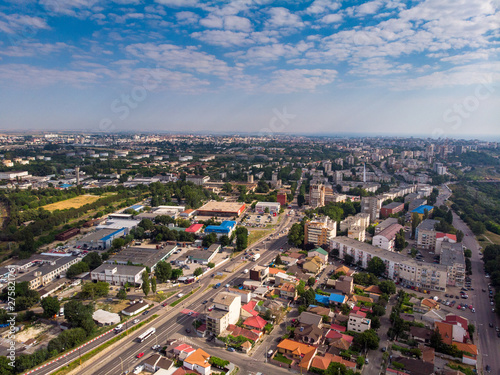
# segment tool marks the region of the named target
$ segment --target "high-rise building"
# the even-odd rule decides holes
[[[316,246],[320,246],[329,245],[330,239],[336,237],[337,227],[337,222],[332,220],[327,217],[323,217],[305,223],[304,230],[304,243],[311,243]]]
[[[380,217],[380,212],[382,205],[383,201],[382,198],[380,198],[376,196],[370,196],[366,197],[362,197],[361,204],[361,212],[370,214],[370,221],[373,222]]]
[[[325,187],[322,183],[313,184],[310,186],[309,197],[309,205],[312,207],[321,207],[325,205]]]
[[[75,167],[76,183],[76,185],[79,185],[80,183],[80,169],[77,165],[77,167]]]

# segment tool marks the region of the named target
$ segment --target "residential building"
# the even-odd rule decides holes
[[[367,315],[359,311],[356,312],[351,312],[349,315],[348,325],[347,327],[348,331],[359,332],[363,332],[371,328],[371,320],[365,317]]]
[[[154,373],[161,369],[166,370],[168,370],[173,367],[173,361],[155,353],[156,354],[153,354],[144,361],[144,366],[145,370]]]
[[[381,206],[380,215],[383,218],[387,218],[389,215],[396,214],[403,211],[404,209],[404,203],[400,202],[392,202],[388,204],[382,207]]]
[[[394,224],[396,224],[398,223],[398,219],[396,218],[387,218],[375,226],[375,232],[374,234],[376,235],[383,231],[385,229]]]
[[[315,346],[302,343],[288,339],[284,339],[277,345],[278,352],[292,359],[297,360],[300,368],[307,371],[310,367],[313,359],[317,352],[317,347]]]
[[[238,321],[240,316],[241,298],[239,295],[227,292],[220,292],[214,297],[213,302],[214,309],[208,314],[206,321],[207,327],[207,331],[213,333],[211,334],[219,335],[224,332],[229,324],[236,324]]]
[[[263,331],[267,323],[267,321],[262,318],[258,315],[253,316],[247,318],[247,319],[243,321],[243,326],[248,329],[251,330]]]
[[[146,271],[146,267],[140,266],[121,265],[107,264],[105,263],[93,270],[90,274],[93,281],[104,281],[112,285],[117,285],[122,286],[127,283],[130,285],[142,285],[142,273]]]
[[[281,206],[286,207],[287,207],[288,202],[287,201],[287,192],[282,190],[278,192],[277,197],[277,202],[280,203]]]
[[[300,324],[299,326],[295,328],[294,335],[294,340],[308,344],[314,345],[318,345],[322,342],[323,338],[323,330],[315,325],[304,324]]]
[[[321,207],[325,205],[325,186],[322,184],[311,184],[309,194],[309,205],[314,208],[319,207]]]
[[[186,357],[183,362],[184,367],[194,371],[202,375],[211,375],[211,366],[209,362],[211,356],[203,350],[199,348],[193,352]]]
[[[317,248],[312,250],[311,249],[308,253],[308,257],[313,257],[317,256],[322,259],[322,260],[325,264],[328,260],[328,252],[326,251],[320,247]]]
[[[309,258],[304,263],[302,267],[303,267],[303,269],[309,273],[316,275],[322,268],[324,264],[321,258],[320,258],[316,256],[315,257]]]
[[[339,258],[344,259],[345,255],[349,255],[353,257],[355,263],[360,262],[363,268],[367,268],[369,261],[375,256],[380,258],[386,266],[385,276],[390,279],[403,285],[423,290],[432,290],[445,291],[447,280],[447,267],[437,264],[419,262],[402,254],[381,249],[366,243],[359,242],[346,237],[336,237],[330,241],[330,249],[339,249]]]
[[[400,232],[400,230],[404,228],[399,224],[393,224],[388,227],[373,237],[372,244],[377,247],[390,251],[395,251],[395,244],[396,234]]]
[[[441,251],[442,245],[446,243],[452,244],[456,244],[457,242],[457,238],[455,234],[453,234],[437,232],[436,234],[435,247],[435,253],[440,255]]]
[[[201,186],[208,182],[210,179],[210,177],[208,176],[191,175],[187,175],[186,178],[186,182],[191,182],[197,185]]]
[[[376,220],[380,217],[380,211],[382,206],[383,200],[384,199],[378,196],[368,196],[366,197],[362,197],[361,202],[361,211],[362,213],[366,213],[370,215],[370,222],[374,222]]]
[[[287,282],[280,285],[279,288],[280,297],[285,298],[294,299],[297,297],[297,293],[296,286],[294,283]]]
[[[255,212],[262,214],[266,212],[270,214],[277,214],[280,212],[281,204],[278,202],[258,202],[255,207]]]
[[[368,213],[362,213],[362,212],[353,216],[349,216],[344,220],[340,222],[340,231],[345,232],[343,231],[347,231],[350,227],[358,226],[364,229],[366,229],[370,224],[370,214]]]
[[[464,287],[466,273],[464,252],[463,252],[461,244],[444,244],[441,249],[440,260],[440,264],[447,267],[447,285],[460,287]]]
[[[328,245],[330,239],[336,236],[337,226],[337,222],[330,219],[330,218],[326,216],[319,218],[306,222],[304,228],[304,243],[311,243],[318,247]]]
[[[434,250],[436,245],[436,234],[438,233],[435,229],[435,225],[439,223],[439,221],[431,219],[426,219],[421,222],[416,228],[415,237],[417,240],[417,246],[424,249],[430,250]]]
[[[366,241],[366,233],[365,228],[364,228],[360,226],[352,226],[348,228],[348,230],[347,237],[350,238],[358,240],[362,242]]]
[[[265,266],[256,266],[251,269],[249,273],[250,279],[256,281],[261,282],[268,278],[269,274],[269,267]]]
[[[343,292],[344,294],[349,295],[353,292],[353,277],[345,275],[342,275],[336,280],[335,285],[335,289],[336,289]]]

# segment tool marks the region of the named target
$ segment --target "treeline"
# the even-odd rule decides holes
[[[500,315],[500,257],[500,245],[487,245],[483,252],[483,259],[484,263],[485,271],[490,274],[491,283],[495,289],[496,293],[494,298],[495,304],[497,314]]]
[[[500,225],[496,224],[500,222],[500,183],[470,183],[468,184],[458,184],[452,185],[453,193],[452,197],[453,203],[452,207],[469,226],[473,232],[477,235],[483,234],[486,229],[500,235]]]
[[[151,206],[155,207],[161,205],[177,205],[184,204],[187,208],[191,208],[195,209],[200,207],[206,200],[221,200],[216,194],[193,183],[179,180],[179,181],[163,184],[159,182],[150,184],[149,188],[151,195]]]

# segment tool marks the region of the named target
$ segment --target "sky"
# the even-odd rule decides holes
[[[286,1],[246,0],[207,1],[197,0],[1,0],[0,5],[0,129],[4,131],[43,130],[72,130],[111,133],[124,131],[229,132],[246,132],[268,135],[286,133],[335,134],[352,133],[380,135],[417,135],[436,138],[500,136],[500,16],[498,0],[434,0],[412,1],[384,0],[363,1],[303,0]]]

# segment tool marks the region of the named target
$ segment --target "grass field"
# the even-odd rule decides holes
[[[488,231],[486,231],[484,235],[478,236],[478,240],[481,241],[481,245],[484,247],[492,243],[490,243],[490,242],[483,237],[486,236],[489,240],[495,244],[500,245],[500,235],[498,235],[492,232]]]
[[[73,208],[78,208],[86,204],[92,203],[99,199],[99,196],[89,195],[84,195],[76,197],[47,205],[41,207],[48,211],[63,210]]]
[[[252,230],[249,232],[248,239],[248,246],[252,245],[254,243],[262,238],[272,232],[272,230]]]

